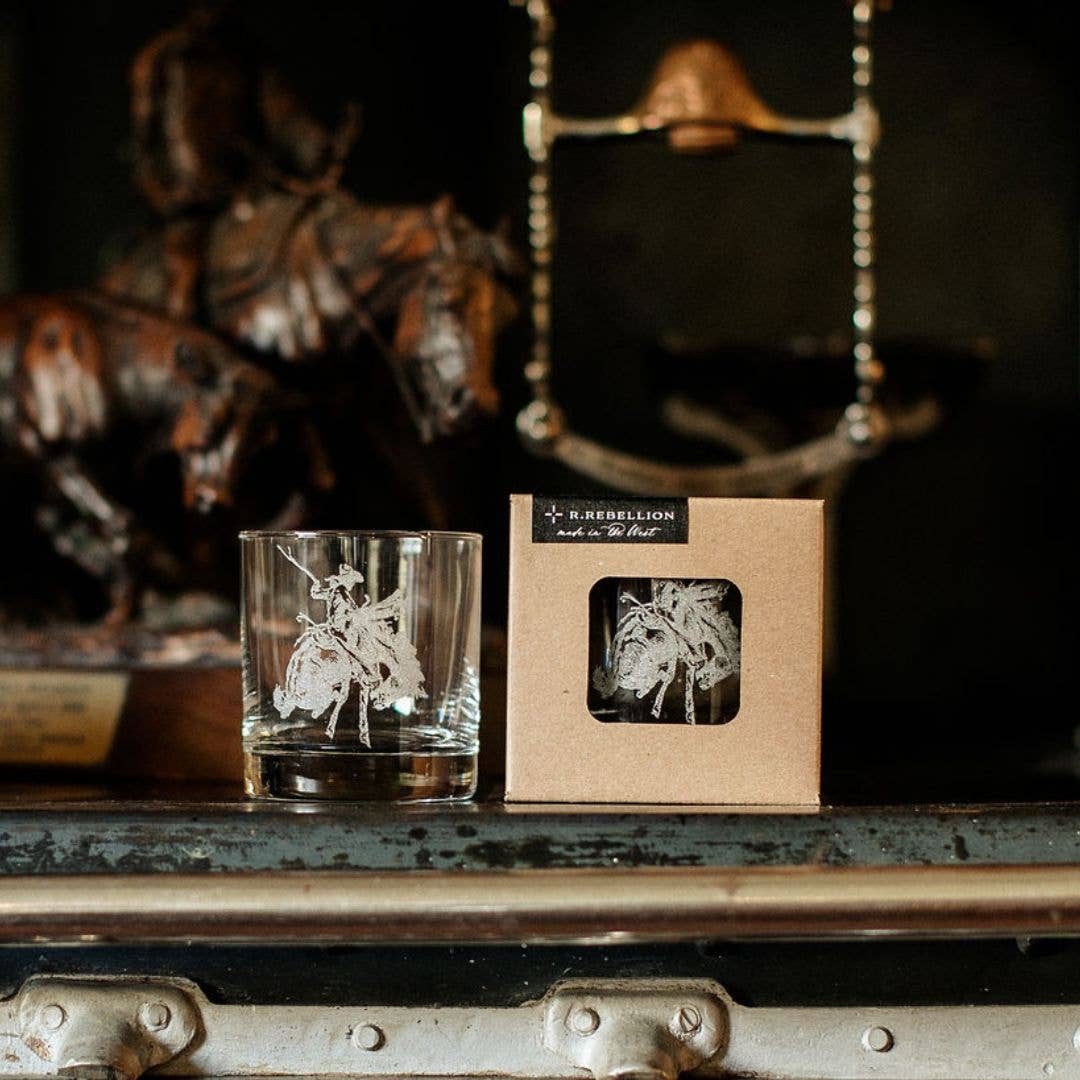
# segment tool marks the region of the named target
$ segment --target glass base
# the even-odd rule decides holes
[[[252,796],[294,799],[414,802],[468,800],[476,791],[478,753],[442,752],[387,752],[364,750],[312,750],[256,747],[245,751],[245,791]]]

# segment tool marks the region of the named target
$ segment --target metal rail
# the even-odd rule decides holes
[[[228,940],[392,942],[648,942],[747,937],[856,937],[866,935],[1060,935],[1080,932],[1080,866],[967,866],[963,867],[683,869],[679,868],[501,871],[315,872],[14,876],[0,879],[0,942]]]

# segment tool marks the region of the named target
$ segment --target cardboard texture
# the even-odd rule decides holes
[[[533,496],[511,497],[511,529],[506,799],[521,802],[816,805],[819,801],[823,559],[823,503],[813,500],[688,499],[688,534],[684,542],[626,541],[622,520],[646,513],[654,500],[591,500],[594,518],[616,520],[617,541],[611,542],[567,528],[567,542],[552,542],[549,525],[541,528],[539,503],[534,527]],[[691,580],[726,579],[742,593],[740,707],[733,720],[725,724],[601,723],[590,712],[589,597],[593,584],[607,577]],[[543,499],[543,510],[559,511],[560,501]]]

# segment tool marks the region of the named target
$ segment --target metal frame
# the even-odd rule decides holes
[[[606,943],[692,941],[707,938],[857,937],[864,935],[968,934],[998,936],[1080,933],[1080,866],[961,866],[869,868],[664,868],[505,871],[308,872],[14,876],[0,879],[0,942],[87,941],[138,942],[271,940],[279,942],[332,941],[367,942]]]
[[[0,1005],[0,1076],[70,1076],[88,1080],[134,1080],[149,1068],[164,1076],[285,1076],[593,1078],[597,1080],[674,1080],[685,1071],[700,1077],[772,1077],[799,1080],[1005,1080],[1080,1078],[1080,1006],[757,1008],[740,1005],[717,983],[695,980],[580,981],[556,984],[541,999],[513,1008],[395,1008],[372,1002],[326,1006],[254,1006],[211,1003],[193,983],[178,979],[40,977],[29,980],[15,997]]]
[[[857,807],[707,807],[473,803],[396,805],[352,803],[332,807],[275,800],[205,802],[190,793],[185,801],[92,800],[60,801],[39,789],[26,791],[23,801],[0,803],[0,896],[9,875],[308,870],[469,870],[668,867],[881,867],[890,865],[983,866],[1057,863],[1080,865],[1080,812],[1071,805]]]
[[[853,2],[852,107],[847,114],[825,118],[794,118],[777,115],[762,105],[749,116],[703,121],[732,129],[792,139],[823,138],[849,144],[853,163],[852,230],[853,294],[853,363],[858,390],[834,432],[782,451],[753,453],[734,465],[676,465],[613,449],[570,429],[552,390],[551,303],[556,230],[553,202],[552,150],[558,140],[622,137],[669,131],[678,126],[660,118],[631,114],[594,118],[564,117],[554,111],[551,95],[555,19],[550,0],[511,0],[526,7],[532,26],[530,85],[532,96],[523,113],[523,140],[532,164],[528,216],[531,260],[532,349],[524,373],[533,399],[520,411],[516,425],[527,448],[553,458],[577,472],[619,490],[639,494],[744,496],[788,493],[807,481],[824,478],[880,448],[890,434],[888,420],[875,402],[876,389],[886,374],[875,349],[876,287],[874,264],[874,152],[880,136],[880,120],[872,97],[872,0]],[[731,449],[744,449],[745,438],[721,417],[709,414],[704,427]],[[936,422],[936,410],[919,409],[900,423],[920,431]],[[692,427],[704,430],[699,420]]]

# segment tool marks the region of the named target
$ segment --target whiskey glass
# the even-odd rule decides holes
[[[725,579],[686,580],[604,577],[590,590],[589,672],[587,705],[594,718],[602,722],[707,725],[727,724],[737,716],[740,702],[742,595],[737,585]]]
[[[468,799],[476,790],[479,730],[481,536],[471,533],[451,532],[321,531],[248,531],[241,533],[243,696],[243,742],[247,794],[285,798],[416,801]]]

